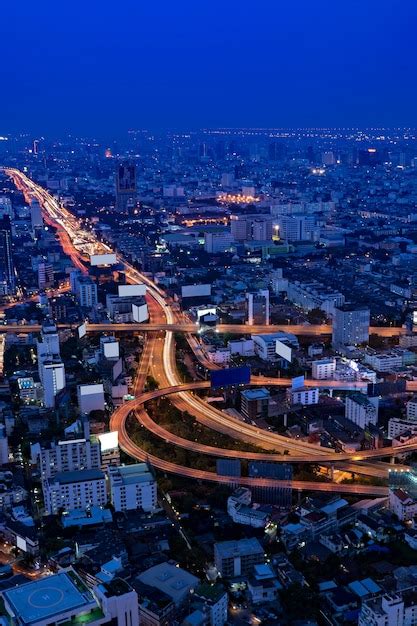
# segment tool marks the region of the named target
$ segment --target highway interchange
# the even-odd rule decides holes
[[[146,453],[130,439],[126,426],[127,417],[133,412],[144,427],[170,444],[208,455],[231,458],[260,459],[289,462],[330,464],[350,472],[365,474],[386,479],[390,465],[376,460],[416,450],[416,444],[353,453],[340,453],[266,431],[245,423],[215,408],[193,392],[210,387],[210,382],[181,383],[176,366],[174,332],[184,332],[190,346],[198,359],[202,359],[193,336],[197,329],[196,325],[188,323],[170,305],[166,293],[117,254],[118,263],[122,263],[128,282],[147,284],[147,299],[150,315],[150,324],[86,324],[87,332],[146,332],[144,347],[135,382],[135,398],[116,409],[111,417],[110,429],[119,431],[119,446],[133,458],[147,461],[162,471],[200,480],[222,483],[236,483],[252,486],[276,486],[278,482],[271,479],[220,476],[215,473],[182,466]],[[112,251],[109,247],[96,240],[93,234],[82,229],[77,219],[45,190],[18,170],[5,168],[4,172],[12,178],[17,188],[23,192],[27,201],[34,197],[41,204],[46,221],[56,229],[64,250],[75,266],[85,272],[89,255]],[[182,439],[155,423],[145,411],[145,402],[162,396],[169,396],[173,404],[183,411],[187,411],[197,421],[208,427],[237,439],[251,443],[269,452],[254,453],[215,448],[196,442]],[[386,495],[388,488],[370,485],[325,482],[292,481],[292,486],[297,489],[368,495]],[[217,331],[241,334],[274,332],[281,330],[300,335],[322,335],[331,333],[331,326],[271,326],[219,325]],[[366,383],[345,383],[337,381],[306,381],[307,385],[322,387],[328,389],[362,389]],[[291,383],[288,379],[252,377],[252,385],[287,386]],[[405,332],[403,328],[376,327],[369,330],[383,336],[398,336]],[[6,332],[37,332],[38,326],[7,325],[1,328]],[[148,374],[152,374],[160,388],[144,394],[143,390]],[[417,382],[408,381],[407,391],[417,390]]]

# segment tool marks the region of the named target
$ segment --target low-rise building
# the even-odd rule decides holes
[[[183,604],[195,590],[199,583],[198,578],[181,568],[172,562],[164,562],[151,567],[137,576],[139,581],[149,586],[157,589],[165,593],[172,599],[176,606]]]
[[[391,511],[402,521],[406,521],[412,519],[417,513],[417,500],[410,495],[407,491],[401,488],[396,489],[390,489],[389,494],[389,506]]]
[[[300,388],[288,390],[290,401],[292,405],[300,404],[305,405],[313,405],[319,402],[319,388],[304,387],[300,387]]]
[[[336,359],[320,359],[322,360],[312,361],[312,378],[318,380],[325,380],[332,379],[336,368]]]
[[[263,565],[255,565],[253,575],[248,580],[248,593],[253,604],[265,603],[272,602],[276,603],[278,601],[279,593],[283,588],[270,564],[265,564]]]
[[[254,565],[265,563],[265,557],[263,548],[255,537],[250,539],[244,539],[233,541],[227,541],[215,543],[214,548],[214,557],[216,568],[223,577],[227,578],[239,576],[247,576],[253,573]]]

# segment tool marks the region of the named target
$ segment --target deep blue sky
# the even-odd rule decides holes
[[[0,133],[19,130],[45,134],[69,131],[111,136],[123,132],[129,127],[158,129],[227,126],[271,126],[275,127],[417,125],[417,3],[413,0],[11,0],[1,3],[0,18]]]

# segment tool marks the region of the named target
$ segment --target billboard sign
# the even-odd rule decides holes
[[[137,284],[125,285],[118,285],[118,297],[125,297],[146,296],[146,285],[141,283]]]
[[[196,284],[194,285],[183,285],[181,289],[181,294],[182,298],[192,297],[196,297],[211,296],[211,284]]]
[[[142,305],[140,305],[132,304],[132,317],[134,322],[140,323],[144,322],[149,319],[149,314],[147,305],[146,303]]]
[[[291,347],[279,340],[276,340],[276,353],[282,358],[287,361],[291,363],[292,359],[292,351]]]
[[[112,253],[108,253],[106,254],[98,254],[90,256],[90,262],[91,266],[99,266],[112,265],[117,264],[117,259],[116,254]]]
[[[217,370],[212,370],[210,374],[211,388],[217,388],[238,385],[244,385],[250,383],[251,372],[249,366],[240,366],[242,367],[229,368]]]
[[[294,392],[295,391],[304,387],[305,380],[304,376],[297,376],[299,377],[292,378],[291,388]]]

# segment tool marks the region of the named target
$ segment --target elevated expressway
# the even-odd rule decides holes
[[[211,428],[242,440],[248,441],[268,450],[287,450],[291,456],[264,454],[269,460],[301,462],[349,463],[349,471],[386,477],[388,465],[380,463],[369,463],[373,459],[409,451],[398,448],[341,455],[332,451],[325,451],[313,445],[277,435],[268,431],[263,431],[242,422],[214,408],[196,396],[191,391],[209,387],[209,382],[182,384],[178,377],[175,360],[175,344],[173,332],[195,333],[197,327],[177,319],[177,315],[167,303],[165,293],[121,257],[117,259],[123,264],[128,281],[132,283],[145,283],[149,289],[147,297],[151,316],[151,324],[87,324],[87,330],[93,332],[148,332],[136,381],[135,393],[139,394],[136,399],[123,405],[114,412],[111,419],[111,428],[118,430],[122,449],[134,458],[149,461],[158,469],[187,477],[229,484],[232,478],[177,465],[146,453],[131,441],[126,430],[126,420],[131,411],[136,411],[138,418],[160,437],[161,432],[150,418],[145,416],[143,405],[148,400],[170,394],[176,406],[187,411],[198,421]],[[65,241],[69,246],[68,255],[77,260],[76,267],[85,262],[85,251],[100,243],[89,238],[94,236],[88,232],[87,241],[82,240],[74,227],[74,217],[43,189],[17,170],[5,170],[28,197],[37,197],[45,213],[54,225],[58,224],[68,237]],[[331,334],[331,326],[272,326],[220,325],[218,332],[253,333],[267,333],[283,330],[297,334]],[[300,489],[373,495],[386,495],[386,488],[367,485],[348,485],[299,481],[293,481],[293,487]],[[264,486],[277,486],[274,480],[243,477],[233,481],[242,484]],[[141,393],[149,370],[162,388],[154,392]],[[240,451],[216,449],[216,456],[247,458],[264,458],[263,453],[254,453],[255,457],[247,457]],[[269,379],[261,377],[252,381],[256,385],[288,385],[290,381],[285,379]],[[401,328],[378,328],[370,330],[384,336],[400,335],[406,332]],[[37,327],[19,326],[13,327],[3,326],[5,331],[15,332],[36,331]],[[319,384],[326,388],[346,388],[346,383],[324,381]],[[172,441],[174,445],[182,445],[191,449],[198,442]],[[173,435],[164,430],[163,436],[167,442]],[[307,384],[317,386],[317,381],[308,381]],[[112,251],[106,245],[104,251]],[[354,388],[361,388],[359,382]]]
[[[332,331],[331,325],[252,325],[230,324],[218,324],[215,332],[227,334],[269,334],[281,331],[288,332],[300,336],[314,336],[331,335]],[[122,323],[118,324],[110,323],[86,323],[86,333],[103,332],[142,332],[165,331],[192,334],[198,333],[198,325],[176,321],[168,323],[165,320],[159,323],[154,322],[148,323]],[[406,334],[406,330],[401,327],[370,327],[370,333],[379,335],[381,337],[396,337]],[[0,327],[4,332],[17,333],[39,332],[40,325],[15,324],[11,324]],[[136,270],[129,272],[128,278],[133,282],[136,274],[136,281],[146,282],[150,292],[152,297],[154,297],[147,278]],[[68,328],[70,324],[61,324],[61,328]],[[13,306],[18,303],[14,303],[6,307]]]

